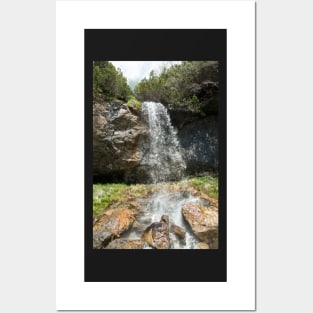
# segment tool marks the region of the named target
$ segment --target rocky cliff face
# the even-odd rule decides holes
[[[187,166],[186,170],[186,174],[189,175],[201,174],[201,172],[217,169],[218,165],[218,115],[207,115],[204,113],[196,113],[185,110],[175,109],[170,109],[169,112],[173,126],[178,130],[178,138],[183,149],[184,157]]]
[[[149,178],[149,174],[143,160],[144,154],[149,143],[147,120],[143,118],[141,110],[136,108],[131,108],[119,101],[115,101],[110,103],[104,102],[94,103],[93,108],[93,176],[95,182],[124,182],[128,183],[143,182],[148,182]],[[186,163],[186,174],[191,175],[200,174],[211,169],[217,168],[218,164],[218,119],[216,115],[209,115],[203,112],[195,113],[189,111],[176,109],[169,109],[168,111],[173,125],[177,130],[178,138],[183,151],[183,157]]]
[[[130,108],[120,102],[115,101],[111,103],[104,102],[100,103],[94,103],[93,108],[93,176],[95,181],[108,181],[115,182],[131,180],[131,175],[140,164],[140,156],[139,141],[147,132],[146,127],[141,123],[140,110],[134,108]]]
[[[179,131],[178,136],[185,153],[185,159],[187,166],[186,170],[188,175],[200,174],[205,171],[208,171],[212,169],[217,169],[218,165],[218,121],[216,116],[209,116],[205,118],[186,125],[186,126]]]

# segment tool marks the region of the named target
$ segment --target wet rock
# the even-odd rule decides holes
[[[188,202],[183,206],[182,211],[183,216],[190,226],[195,235],[201,240],[208,244],[216,243],[214,245],[216,248],[218,237],[218,210],[214,207],[210,207],[206,208],[202,207],[199,203],[192,202]]]
[[[130,228],[133,223],[135,219],[135,210],[121,208],[119,209],[113,209],[109,210],[99,219],[98,223],[94,226],[93,231],[93,249],[100,249],[106,247],[110,241],[119,236]]]
[[[145,229],[142,239],[148,243],[151,246],[157,249],[168,249],[170,248],[169,227],[169,219],[167,215],[162,215],[160,222],[153,223]]]
[[[183,239],[185,238],[186,231],[181,227],[178,226],[174,224],[172,224],[171,227],[171,231],[180,238]]]
[[[98,231],[94,233],[93,238],[93,248],[96,249],[101,249],[105,247],[111,241],[113,236],[112,235],[111,233],[104,230],[98,230]]]
[[[140,219],[140,223],[144,224],[148,225],[147,224],[151,223],[151,215],[147,215],[149,216],[141,216]]]
[[[207,243],[201,242],[196,245],[196,249],[209,249],[209,245]]]
[[[140,240],[134,240],[120,239],[116,239],[109,243],[106,249],[142,249],[143,247],[143,242]]]
[[[132,229],[135,229],[136,231],[141,233],[145,230],[146,226],[137,221],[135,221],[132,226]]]

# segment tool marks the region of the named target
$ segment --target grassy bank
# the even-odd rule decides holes
[[[127,202],[134,201],[136,198],[145,197],[154,192],[161,189],[166,188],[170,191],[183,190],[192,187],[197,190],[201,191],[210,197],[218,199],[218,176],[201,176],[190,178],[184,181],[161,183],[155,185],[151,184],[135,184],[131,185],[121,184],[93,184],[93,215],[95,219],[102,215],[105,210],[114,205],[117,206]]]

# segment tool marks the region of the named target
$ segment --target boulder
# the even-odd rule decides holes
[[[183,239],[185,238],[186,231],[181,227],[178,226],[174,224],[172,224],[171,227],[171,231],[180,238]]]
[[[112,209],[107,212],[99,220],[94,226],[93,231],[93,249],[100,249],[106,247],[111,240],[118,237],[123,233],[129,229],[133,223],[135,219],[135,210],[129,209],[122,208],[118,209]]]
[[[182,208],[182,213],[185,220],[187,221],[195,235],[201,240],[206,243],[211,245],[213,242],[215,247],[217,246],[218,234],[218,212],[217,208],[213,207],[203,208],[199,203],[193,202],[187,202]]]
[[[196,249],[209,249],[209,245],[207,243],[201,242],[196,245]]]
[[[142,249],[143,247],[143,242],[140,240],[133,240],[121,239],[118,239],[114,240],[107,245],[106,249]]]
[[[160,222],[153,223],[145,229],[144,234],[143,232],[142,239],[145,241],[152,247],[158,249],[168,249],[170,248],[169,227],[169,219],[167,215],[163,215],[161,218]]]
[[[113,235],[117,237],[119,237],[123,232],[127,231],[134,221],[135,219],[135,211],[131,209],[116,209],[116,211],[110,215],[108,217],[103,224],[103,228],[104,228]]]

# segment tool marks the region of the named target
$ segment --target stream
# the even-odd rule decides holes
[[[203,205],[203,201],[199,198],[193,196],[184,192],[178,192],[170,193],[164,189],[154,194],[148,201],[141,206],[139,213],[133,226],[129,231],[120,236],[122,238],[132,240],[136,240],[141,237],[144,230],[151,224],[160,220],[161,216],[165,214],[169,217],[170,227],[173,223],[176,225],[183,228],[186,232],[184,240],[180,238],[171,231],[170,232],[171,249],[195,249],[196,246],[200,241],[193,233],[191,229],[183,217],[181,209],[186,202],[197,202]],[[144,249],[152,249],[149,245],[145,244]]]
[[[172,124],[167,110],[161,103],[151,102],[144,102],[142,105],[142,112],[144,117],[148,121],[149,129],[149,149],[143,157],[144,163],[148,166],[151,179],[154,184],[172,179],[183,180],[186,167],[181,151],[182,150],[178,140],[176,132]],[[189,226],[184,219],[181,210],[184,204],[188,202],[196,202],[203,204],[201,199],[182,192],[169,193],[165,187],[151,196],[147,203],[143,203],[136,219],[135,225],[127,232],[120,237],[130,240],[135,240],[139,238],[147,227],[153,223],[160,221],[162,215],[168,215],[170,227],[174,224],[182,228],[186,231],[185,238],[180,238],[170,231],[170,236],[171,248],[176,249],[193,249],[200,241],[193,233]],[[151,249],[149,245],[145,243],[144,248]]]

